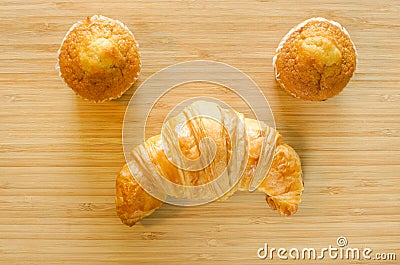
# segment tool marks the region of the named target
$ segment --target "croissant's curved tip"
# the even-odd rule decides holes
[[[287,217],[293,215],[297,212],[300,201],[297,202],[299,203],[295,203],[291,204],[286,202],[275,202],[274,199],[267,195],[266,196],[266,200],[269,206],[274,210],[278,210],[278,211],[282,217],[283,216]]]
[[[139,220],[133,219],[121,219],[122,223],[130,227],[134,226],[137,222]]]
[[[290,216],[297,212],[297,210],[301,201],[301,196],[304,188],[302,174],[303,176],[300,158],[294,149],[290,146],[286,144],[280,144],[276,149],[274,157],[270,170],[262,183],[258,189],[266,194],[266,201],[271,208],[278,211],[282,216]]]

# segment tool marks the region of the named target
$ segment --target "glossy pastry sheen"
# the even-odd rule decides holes
[[[262,172],[263,180],[257,190],[266,194],[267,201],[271,208],[278,210],[281,215],[292,215],[297,211],[303,189],[302,171],[299,157],[293,148],[282,142],[281,137],[277,131],[252,119],[247,119],[237,112],[238,117],[243,117],[247,151],[247,157],[243,157],[244,153],[239,151],[238,161],[244,161],[243,168],[244,170],[233,188],[221,197],[220,201],[228,198],[237,190],[247,191],[256,172]],[[140,153],[142,158],[148,156],[151,164],[156,168],[158,173],[173,183],[184,185],[196,186],[212,182],[226,166],[230,156],[234,156],[234,142],[230,143],[225,129],[209,119],[199,119],[180,135],[179,142],[179,148],[185,156],[194,159],[199,158],[199,134],[210,137],[214,140],[216,147],[216,157],[209,167],[196,171],[184,171],[178,168],[168,160],[162,145],[160,134],[148,139],[139,149],[146,153]],[[131,226],[141,219],[149,215],[162,205],[162,193],[157,198],[153,197],[141,188],[135,179],[150,174],[148,170],[149,164],[130,164],[130,170],[127,164],[122,169],[116,180],[116,211],[123,223]],[[260,161],[262,145],[266,137],[270,137],[272,143],[276,146],[270,168],[258,169],[263,166],[265,161]],[[178,191],[166,189],[169,194],[182,195]],[[213,191],[204,190],[204,196]],[[135,174],[135,178],[131,174]]]

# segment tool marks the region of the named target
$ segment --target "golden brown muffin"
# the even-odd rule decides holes
[[[276,79],[280,85],[289,93],[298,98],[316,101],[321,101],[332,97],[340,93],[347,84],[355,71],[357,58],[357,54],[355,46],[346,30],[339,23],[321,18],[311,18],[301,23],[287,33],[280,43],[276,51],[273,61]]]
[[[67,84],[70,87],[80,96],[85,99],[96,102],[102,102],[120,97],[137,79],[141,68],[138,46],[133,35],[123,23],[103,16],[99,16],[95,15],[73,25],[66,35],[61,45],[59,52],[58,65],[61,76]]]

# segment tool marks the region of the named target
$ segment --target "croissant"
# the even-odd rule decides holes
[[[130,157],[119,173],[116,180],[116,208],[117,214],[123,223],[130,226],[153,213],[157,209],[169,198],[197,200],[201,202],[217,199],[224,200],[228,198],[237,190],[243,191],[252,190],[253,183],[260,183],[255,189],[266,194],[266,200],[269,206],[284,216],[290,216],[296,212],[301,201],[301,196],[303,189],[302,170],[299,156],[293,148],[283,142],[280,134],[274,129],[257,120],[245,118],[242,114],[230,109],[221,108],[217,103],[202,101],[197,101],[184,109],[179,115],[168,120],[162,130],[162,134],[149,138],[141,145],[134,148]]]

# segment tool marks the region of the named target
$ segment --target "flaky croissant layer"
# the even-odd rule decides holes
[[[278,132],[266,125],[260,126],[258,121],[251,119],[245,119],[241,114],[234,112],[243,121],[245,138],[246,152],[235,150],[235,143],[229,145],[229,136],[226,129],[215,124],[205,119],[189,124],[187,130],[179,138],[179,147],[188,158],[197,158],[200,149],[199,130],[205,136],[211,136],[216,141],[216,157],[211,165],[213,170],[205,168],[197,171],[185,172],[171,163],[166,155],[159,135],[148,139],[143,145],[139,146],[143,156],[149,157],[148,165],[137,164],[131,161],[122,168],[116,180],[116,212],[124,224],[131,226],[143,218],[149,215],[162,205],[162,195],[156,198],[146,192],[135,179],[140,178],[149,174],[148,167],[154,166],[158,173],[170,181],[182,185],[201,185],[213,181],[219,173],[218,169],[223,167],[232,155],[236,156],[241,159],[246,154],[243,164],[243,170],[235,186],[218,199],[223,200],[228,198],[237,190],[249,190],[252,181],[257,174],[262,174],[262,181],[256,190],[265,193],[267,202],[272,209],[278,210],[281,215],[288,216],[294,214],[297,210],[300,202],[303,189],[302,172],[300,158],[294,149],[288,145],[283,143]],[[267,136],[271,145],[266,144],[269,149],[272,144],[276,146],[271,164],[259,160],[266,157],[260,154],[266,141]],[[269,168],[259,168],[270,166]]]

